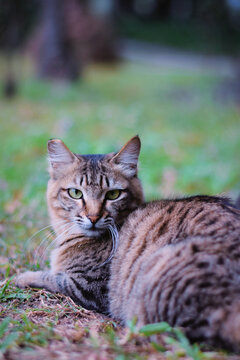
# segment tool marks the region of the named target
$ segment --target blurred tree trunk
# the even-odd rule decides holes
[[[77,60],[73,49],[67,40],[65,32],[65,24],[63,0],[42,0],[43,42],[42,40],[40,55],[38,65],[38,71],[40,76],[46,78],[74,80],[78,79],[80,65]]]
[[[9,98],[13,97],[16,93],[17,89],[16,75],[13,69],[13,55],[17,48],[20,41],[19,37],[20,29],[20,24],[21,14],[19,14],[16,1],[12,0],[4,3],[0,3],[1,7],[1,37],[0,41],[1,47],[3,51],[5,63],[5,70],[3,84],[3,93],[5,97]],[[7,22],[4,22],[4,20],[7,19]]]

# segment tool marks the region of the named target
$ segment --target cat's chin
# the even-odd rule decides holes
[[[103,235],[106,231],[106,229],[87,229],[89,230],[84,230],[84,235],[87,237],[98,237]]]

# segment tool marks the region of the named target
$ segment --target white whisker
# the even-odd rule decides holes
[[[74,224],[68,228],[64,230],[44,249],[42,254],[40,258],[40,262],[42,262],[43,257],[45,256],[47,251],[55,245],[58,240],[68,232],[70,232],[75,226],[75,224]]]
[[[58,221],[53,224],[51,224],[42,228],[34,233],[31,237],[26,240],[24,245],[27,246],[31,240],[35,237],[41,232],[52,227],[54,226],[52,225],[57,225],[62,223],[64,222],[68,222],[65,220],[60,220],[62,221]]]
[[[53,234],[54,234],[54,230],[50,229],[52,227],[55,225],[58,225],[59,227],[60,228],[66,225],[67,224],[69,223],[65,220],[63,221],[59,221],[49,226],[48,232],[49,231]],[[45,241],[49,238],[49,234],[48,233],[47,239],[45,238],[42,240],[38,247],[41,247]]]
[[[36,266],[37,260],[37,259],[39,256],[39,252],[41,248],[51,237],[52,236],[54,236],[54,231],[50,229],[48,230],[49,232],[42,240],[34,252],[33,261],[33,262]]]
[[[110,232],[112,240],[112,248],[110,254],[106,260],[101,264],[97,267],[101,267],[103,266],[109,262],[110,262],[114,255],[117,249],[118,245],[119,235],[115,224],[112,221],[112,223],[107,226],[109,227],[107,227]]]
[[[50,229],[55,225],[58,225],[60,228],[64,226],[68,223],[66,220],[62,220],[54,223],[53,224],[43,228],[34,234],[28,241],[32,240],[32,239],[42,231],[48,229],[49,233],[41,240],[40,244],[39,244],[34,252],[33,261],[35,265],[38,255],[40,249],[46,241],[48,241],[51,236],[54,236],[54,230]]]

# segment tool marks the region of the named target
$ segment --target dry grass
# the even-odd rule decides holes
[[[133,323],[127,328],[122,327],[111,319],[75,305],[70,298],[60,295],[52,294],[43,290],[34,290],[18,291],[26,295],[26,299],[17,298],[9,302],[4,300],[0,306],[0,320],[9,318],[10,320],[2,339],[13,336],[12,340],[7,348],[0,351],[0,359],[13,360],[26,359],[24,360],[61,359],[79,360],[84,359],[98,360],[111,359],[145,359],[158,360],[169,358],[188,358],[203,359],[212,358],[222,360],[227,358],[232,360],[238,358],[221,355],[211,352],[207,353],[198,351],[195,357],[187,354],[181,341],[177,341],[172,344],[169,340],[174,338],[166,334],[158,335],[157,343],[151,342],[147,336],[142,335],[135,331]],[[13,285],[9,285],[5,292],[6,297],[17,292]],[[0,321],[0,330],[3,323]]]
[[[8,317],[22,324],[23,328],[20,331],[24,332],[24,336],[19,333],[19,336],[2,358],[11,359],[41,359],[45,357],[49,359],[64,359],[71,355],[71,359],[115,359],[117,355],[121,355],[125,358],[137,358],[137,353],[141,359],[143,355],[154,356],[154,360],[164,358],[147,342],[145,338],[132,334],[129,329],[124,329],[109,318],[93,312],[86,310],[75,305],[70,298],[64,296],[51,294],[43,290],[32,290],[27,293],[31,296],[27,301],[12,300],[10,307],[7,303],[3,303],[0,308],[0,319]],[[15,324],[13,321],[7,332],[11,332]],[[8,292],[14,291],[14,287],[9,287]]]

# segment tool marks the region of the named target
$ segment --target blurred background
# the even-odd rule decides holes
[[[117,150],[132,136],[139,134],[142,141],[142,150],[140,160],[140,173],[147,199],[162,197],[203,193],[210,194],[224,194],[236,198],[240,190],[240,0],[46,0],[0,0],[0,139],[1,149],[0,172],[0,247],[9,256],[10,248],[6,248],[6,243],[14,244],[25,239],[42,226],[48,224],[45,197],[47,178],[46,146],[48,138],[61,138],[72,151],[80,153],[103,153]]]

